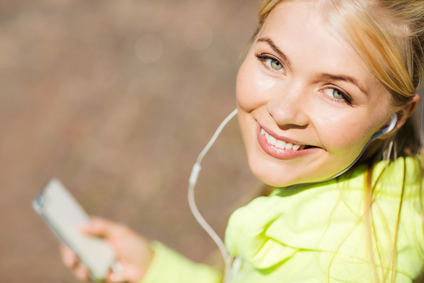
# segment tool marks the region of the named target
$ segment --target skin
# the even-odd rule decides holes
[[[106,282],[131,282],[138,283],[142,279],[148,268],[152,260],[154,255],[153,251],[149,247],[149,241],[143,237],[124,225],[98,217],[92,217],[90,224],[81,228],[81,232],[90,235],[103,238],[112,246],[116,253],[117,260],[121,265],[121,270],[115,273],[111,272],[104,281]],[[90,277],[87,268],[78,262],[78,258],[72,250],[62,245],[60,249],[61,258],[64,263],[73,273],[76,278],[80,281],[89,281]]]
[[[256,40],[252,45],[239,71],[237,82],[238,117],[251,169],[255,175],[265,183],[275,186],[287,186],[300,183],[320,181],[335,175],[353,162],[373,135],[388,124],[395,112],[398,116],[398,122],[395,130],[401,126],[412,112],[419,98],[416,94],[407,104],[401,107],[393,107],[391,95],[370,71],[348,42],[338,35],[322,15],[319,6],[312,1],[291,1],[280,4],[272,10]],[[279,150],[280,154],[274,154],[266,151],[259,141],[258,130],[262,126],[272,135],[283,140],[294,140],[301,144],[315,146],[301,154],[290,156],[292,152]],[[371,143],[370,148],[375,148],[379,141]]]
[[[395,133],[418,106],[419,96],[414,94],[405,105],[396,107],[392,103],[391,95],[369,70],[350,45],[336,33],[321,15],[320,8],[312,1],[290,1],[278,5],[270,14],[265,22],[256,42],[252,45],[240,69],[237,80],[238,117],[249,160],[249,164],[254,174],[265,183],[275,186],[287,186],[299,183],[318,181],[332,176],[351,164],[374,134],[387,125],[394,114],[398,119],[394,130],[371,143],[364,155],[369,156],[381,146],[382,140]],[[83,233],[104,238],[115,250],[123,269],[118,273],[110,273],[105,282],[139,282],[147,270],[154,256],[147,240],[124,225],[100,218],[94,217],[88,226],[81,229]],[[307,144],[315,147],[301,152],[277,150],[266,151],[260,142],[259,126],[266,128],[273,135],[287,141],[295,140],[300,144]],[[70,249],[61,246],[61,257],[66,266],[71,269],[77,279],[81,281],[89,281],[89,276],[87,269],[79,263],[75,254]]]

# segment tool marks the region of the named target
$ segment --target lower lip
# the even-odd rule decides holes
[[[258,123],[257,132],[257,136],[259,144],[261,147],[265,152],[273,157],[286,160],[286,159],[290,159],[306,155],[311,153],[319,149],[315,147],[296,151],[292,150],[281,149],[274,146],[268,143],[267,141],[266,136],[261,134],[261,128]]]

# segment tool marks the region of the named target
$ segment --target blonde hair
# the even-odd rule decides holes
[[[361,57],[369,69],[392,95],[392,103],[396,106],[404,106],[423,84],[424,70],[424,0],[319,0],[324,6],[323,12],[328,13],[328,18],[333,27],[347,40]],[[402,156],[415,156],[420,153],[422,146],[417,114],[413,114],[399,130],[390,138],[384,141],[380,149],[372,158],[367,160],[368,168],[365,187],[367,187],[365,213],[370,245],[372,244],[372,212],[371,208],[374,201],[374,188],[376,184],[371,184],[373,164],[383,159],[393,161]],[[294,0],[262,0],[259,10],[259,26],[254,38],[256,38],[271,11],[280,3]],[[386,274],[382,276],[377,275],[376,260],[371,253],[375,273],[376,282],[394,281],[394,274],[396,262],[396,248],[397,230],[393,242],[393,255],[388,270],[393,270],[390,277]],[[400,204],[398,213],[397,226],[399,223],[404,186],[402,183]],[[372,254],[372,247],[369,248]]]
[[[413,96],[423,83],[424,71],[424,1],[415,0],[321,0],[325,5],[326,10],[334,27],[347,39],[362,58],[370,70],[390,92],[393,98],[393,104],[400,106],[406,103]],[[401,156],[414,156],[419,153],[422,145],[418,127],[418,115],[412,115],[401,129],[391,139],[387,140],[375,157],[380,160],[387,155],[392,161]],[[259,10],[259,26],[255,34],[257,36],[269,14],[277,5],[286,0],[262,0]],[[394,154],[386,154],[390,144],[394,150]]]

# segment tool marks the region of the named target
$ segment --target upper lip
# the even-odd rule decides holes
[[[267,133],[279,140],[281,140],[287,143],[289,143],[301,145],[310,145],[308,144],[304,143],[300,141],[296,140],[286,137],[279,135],[274,132],[268,128],[259,124],[259,127],[264,129]]]

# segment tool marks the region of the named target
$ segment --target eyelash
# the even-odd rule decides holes
[[[278,72],[280,70],[273,69],[266,61],[268,60],[278,62],[281,66],[281,70],[285,69],[284,68],[284,66],[281,61],[278,60],[272,57],[265,55],[259,54],[255,54],[256,57],[262,62],[266,64],[268,68],[272,71],[276,71]]]
[[[324,90],[328,89],[332,89],[337,91],[341,94],[343,98],[342,100],[334,98],[332,99],[335,101],[339,103],[346,103],[349,105],[353,105],[353,101],[351,97],[348,94],[341,90],[337,88],[332,88],[325,88]],[[284,69],[284,65],[278,60],[272,57],[265,55],[259,54],[255,54],[256,57],[262,62],[266,64],[268,68],[272,71],[279,71],[272,68],[266,61],[269,60],[278,62],[281,66],[283,70]]]
[[[333,97],[332,100],[333,100],[339,103],[343,103],[343,102],[347,103],[347,104],[352,106],[353,105],[353,101],[350,95],[349,95],[343,91],[337,88],[333,87],[329,87],[322,90],[324,91],[330,89],[332,89],[339,92],[343,98],[344,99],[338,99]]]

